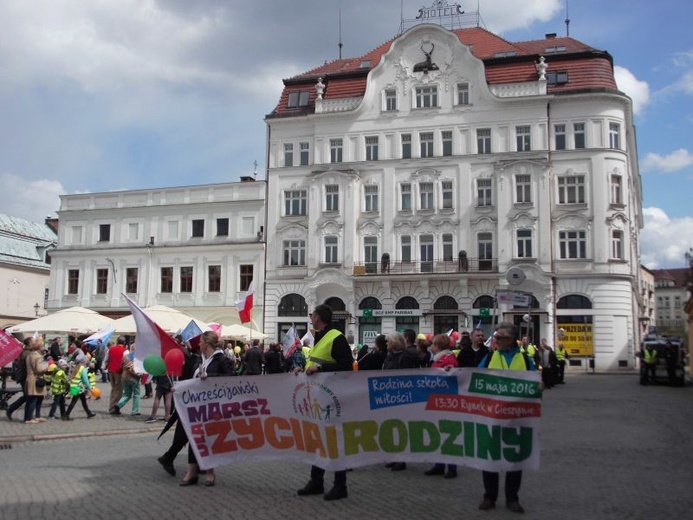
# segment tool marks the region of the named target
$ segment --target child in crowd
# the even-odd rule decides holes
[[[164,401],[165,414],[164,418],[165,422],[169,420],[171,412],[172,400],[172,383],[170,378],[166,374],[161,376],[156,376],[153,378],[156,386],[152,410],[150,415],[145,422],[152,423],[157,421],[157,414],[161,398],[163,397]]]
[[[66,412],[65,395],[67,394],[69,386],[68,386],[66,369],[68,369],[68,364],[66,360],[62,358],[57,361],[56,368],[52,374],[52,379],[50,389],[54,397],[49,413],[48,417],[54,419],[62,419]],[[55,413],[59,406],[60,417],[56,417]]]

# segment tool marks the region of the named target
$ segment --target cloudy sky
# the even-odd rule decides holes
[[[360,56],[398,33],[402,14],[412,19],[419,7],[433,3],[427,0],[289,0],[4,0],[0,2],[0,182],[5,194],[2,213],[37,221],[59,210],[59,194],[227,182],[252,173],[257,160],[260,178],[265,164],[265,115],[275,107],[284,79],[338,57],[339,10],[342,22],[343,56]],[[570,36],[613,55],[619,87],[634,99],[646,226],[642,232],[642,262],[650,268],[684,267],[684,252],[693,245],[693,41],[689,35],[693,9],[691,0],[669,0],[655,3],[644,0],[572,0],[569,6]],[[539,39],[549,32],[565,34],[566,0],[527,0],[511,3],[506,0],[479,0],[484,27],[512,41]],[[477,1],[460,1],[464,9],[475,10]]]

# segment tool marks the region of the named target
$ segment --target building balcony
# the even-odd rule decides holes
[[[488,273],[498,273],[498,259],[465,258],[464,261],[458,260],[443,260],[400,262],[385,261],[371,262],[355,262],[353,266],[353,276],[390,276],[420,274],[450,274],[454,273],[465,274]]]

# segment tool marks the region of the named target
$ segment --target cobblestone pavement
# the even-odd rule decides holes
[[[142,417],[113,417],[105,414],[105,398],[93,404],[98,416],[88,421],[79,407],[73,422],[54,421],[37,425],[26,425],[0,418],[0,516],[4,520],[146,518],[176,519],[191,518],[281,519],[288,518],[354,519],[463,518],[511,518],[517,515],[505,509],[501,500],[497,509],[485,513],[476,509],[483,493],[480,471],[459,467],[459,478],[450,480],[422,475],[427,465],[409,464],[406,471],[393,473],[381,466],[358,468],[348,474],[350,498],[328,504],[319,496],[299,498],[294,492],[308,480],[309,467],[291,462],[245,462],[218,469],[216,486],[210,489],[201,485],[182,488],[177,485],[185,469],[186,455],[183,451],[176,461],[178,476],[172,479],[155,461],[171,440],[170,432],[157,444],[156,436],[162,425],[144,425],[152,401],[142,401]],[[639,386],[637,375],[602,375],[570,374],[566,384],[544,392],[541,471],[524,473],[520,497],[530,519],[690,519],[693,508],[693,444],[689,438],[693,420],[693,387]]]

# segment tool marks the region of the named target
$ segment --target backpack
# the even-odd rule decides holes
[[[11,376],[12,380],[19,383],[24,383],[27,377],[26,358],[24,350],[12,363],[12,372]]]

